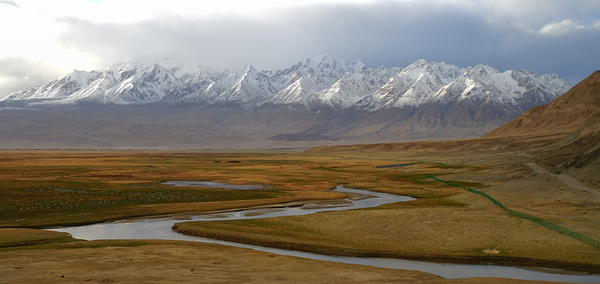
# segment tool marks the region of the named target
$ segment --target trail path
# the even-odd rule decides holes
[[[526,165],[530,167],[535,173],[547,174],[553,176],[554,176],[560,180],[564,183],[569,187],[583,191],[591,194],[595,196],[600,197],[600,192],[599,192],[584,185],[578,182],[578,181],[571,177],[566,175],[557,175],[550,172],[539,166],[534,163],[526,163]]]

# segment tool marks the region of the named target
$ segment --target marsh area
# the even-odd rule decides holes
[[[511,208],[544,218],[599,240],[599,201],[584,191],[562,185],[550,175],[535,172],[524,163],[533,162],[526,156],[504,151],[439,151],[417,149],[408,151],[382,152],[373,151],[283,152],[249,152],[87,151],[5,151],[0,164],[1,172],[0,188],[7,198],[1,201],[0,262],[6,264],[1,273],[18,284],[53,277],[52,272],[65,271],[64,279],[56,276],[56,281],[106,278],[112,281],[145,281],[133,271],[146,271],[139,265],[153,264],[157,272],[145,272],[158,282],[193,281],[184,271],[202,272],[219,277],[229,274],[233,282],[251,282],[247,276],[251,274],[255,282],[276,282],[274,278],[310,282],[309,276],[300,274],[302,269],[315,270],[326,280],[350,269],[361,275],[347,278],[347,283],[374,282],[403,279],[408,282],[449,283],[454,281],[427,273],[408,270],[327,264],[317,260],[299,260],[275,251],[254,252],[239,248],[228,248],[215,244],[193,244],[188,241],[122,239],[83,241],[62,234],[36,229],[63,226],[78,226],[157,216],[161,218],[204,215],[209,222],[185,222],[179,218],[178,230],[194,235],[264,247],[294,250],[350,259],[357,257],[375,257],[373,261],[389,259],[407,259],[462,263],[507,265],[594,272],[599,268],[600,250],[522,219],[512,217],[487,200],[469,192],[426,178],[431,175],[486,192]],[[349,194],[328,190],[340,184],[379,193],[411,196],[415,200],[391,203],[356,210],[324,212],[306,215],[266,218],[288,207],[295,209],[308,205],[317,209],[334,208]],[[261,189],[245,190],[168,186],[161,183],[178,180],[187,181],[197,180],[240,185],[261,185]],[[265,265],[277,258],[279,267],[295,264],[300,269],[284,277],[273,270],[242,264],[246,260]],[[495,282],[507,272],[485,278],[460,278],[463,283]],[[249,219],[219,220],[229,212],[236,212]],[[176,258],[187,258],[192,255],[207,256],[186,262],[176,262]],[[52,266],[43,264],[62,255],[64,260]],[[22,274],[29,267],[39,269],[37,274]],[[410,164],[399,167],[377,168],[378,165]],[[355,198],[354,203],[378,198]],[[85,266],[86,275],[75,268]],[[166,230],[166,234],[188,237]],[[511,279],[502,279],[500,283],[511,283]],[[256,211],[240,213],[248,208]],[[551,281],[565,281],[557,277]]]
[[[162,219],[154,220],[146,220],[114,222],[84,226],[50,229],[51,231],[68,233],[76,239],[93,240],[137,240],[152,239],[163,240],[205,242],[250,249],[283,255],[300,257],[309,259],[351,264],[367,265],[382,268],[415,270],[433,274],[449,279],[480,277],[502,277],[514,279],[590,283],[600,282],[600,275],[579,275],[575,272],[566,270],[553,270],[554,273],[546,273],[507,266],[499,266],[480,264],[459,264],[421,261],[386,258],[334,256],[259,246],[184,235],[171,231],[172,226],[175,230],[181,220],[171,219]],[[321,212],[371,208],[386,204],[416,200],[409,197],[346,188],[342,186],[337,186],[334,191],[352,195],[343,202],[334,203],[327,206],[320,204],[305,204],[300,206],[241,210],[239,211],[212,213],[189,217],[191,221],[234,220],[240,220],[314,214]],[[210,183],[211,186],[229,189],[247,190],[253,186],[239,185],[231,185],[220,183]],[[198,186],[203,187],[208,183],[187,181],[182,182],[171,181],[163,184],[178,186]]]

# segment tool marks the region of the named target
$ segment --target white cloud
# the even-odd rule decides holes
[[[548,36],[559,36],[572,33],[578,31],[585,29],[586,27],[580,24],[576,21],[569,19],[567,19],[560,22],[554,22],[547,24],[537,32],[540,34]]]
[[[31,61],[37,61],[63,69],[65,73],[72,70],[72,66],[76,65],[80,68],[90,68],[94,63],[95,59],[88,54],[84,54],[72,49],[66,48],[62,43],[58,41],[59,37],[67,27],[62,23],[53,15],[40,10],[30,9],[26,7],[8,6],[4,6],[0,11],[0,20],[2,43],[0,46],[0,58],[11,57],[19,57],[26,58]]]

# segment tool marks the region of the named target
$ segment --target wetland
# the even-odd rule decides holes
[[[182,276],[181,271],[187,265],[184,261],[169,268],[163,263],[171,260],[171,252],[182,252],[179,257],[186,258],[184,247],[189,249],[188,254],[214,254],[215,258],[229,260],[196,263],[194,270],[215,273],[232,273],[231,269],[214,270],[215,262],[240,261],[247,256],[261,253],[247,251],[243,248],[225,248],[217,244],[191,244],[185,241],[141,240],[104,240],[84,241],[64,234],[37,229],[60,226],[73,226],[152,216],[165,217],[201,215],[255,208],[262,210],[249,214],[257,219],[183,222],[176,228],[190,234],[257,245],[352,257],[361,256],[531,266],[594,272],[600,267],[599,250],[524,220],[512,217],[481,197],[427,178],[431,175],[484,191],[511,207],[552,221],[599,240],[597,201],[584,191],[566,188],[548,175],[536,173],[527,166],[528,157],[503,151],[442,152],[415,150],[382,153],[354,151],[345,151],[322,153],[296,152],[92,151],[2,151],[0,188],[2,192],[0,230],[0,263],[22,263],[2,270],[2,274],[19,283],[18,270],[29,267],[48,272],[59,269],[86,278],[67,265],[43,266],[52,258],[63,254],[86,259],[81,265],[98,265],[88,272],[92,280],[104,278],[119,282],[136,278],[132,269],[115,275],[101,260],[114,248],[120,248],[145,261],[154,261],[164,272],[157,283],[167,283]],[[337,206],[348,194],[328,190],[340,185],[388,194],[412,196],[415,200],[388,204],[358,210],[325,212],[307,215],[264,218],[277,207],[298,207],[308,204],[317,204],[321,207]],[[414,281],[453,282],[427,273],[398,269],[389,270],[357,266],[350,268],[375,282],[387,279],[410,279]],[[247,190],[169,186],[162,183],[176,181],[205,181],[242,185],[260,185],[259,189]],[[342,271],[349,268],[305,259],[303,268]],[[289,265],[301,260],[271,252],[265,252],[267,262],[280,257],[281,265]],[[308,282],[310,277],[302,274],[299,269],[286,279]],[[257,279],[268,280],[277,273],[264,271]],[[249,271],[238,266],[232,277],[240,277]],[[478,278],[467,278],[464,282],[478,283]],[[377,166],[400,164],[404,166],[381,168]],[[22,284],[37,278],[28,278],[23,278]],[[502,283],[510,283],[511,279],[501,279]],[[485,278],[492,282],[500,278]]]

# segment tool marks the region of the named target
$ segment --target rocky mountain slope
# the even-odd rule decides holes
[[[596,71],[560,97],[545,105],[533,107],[518,117],[508,123],[484,136],[485,137],[495,137],[525,135],[564,135],[584,125],[592,119],[600,116],[600,71]]]
[[[54,123],[52,116],[58,121],[88,121],[90,128],[77,137],[93,137],[105,141],[99,129],[112,129],[131,145],[182,146],[166,142],[164,138],[149,136],[142,141],[125,129],[141,120],[150,133],[164,131],[173,132],[171,140],[192,141],[185,129],[203,132],[203,140],[212,133],[230,133],[229,140],[237,137],[244,142],[237,146],[261,147],[270,143],[309,141],[313,143],[363,143],[477,137],[505,123],[533,106],[547,103],[567,91],[571,86],[554,74],[540,74],[522,70],[499,71],[487,65],[463,68],[441,62],[417,61],[404,68],[392,67],[368,68],[359,61],[349,63],[328,57],[319,56],[301,62],[280,71],[258,70],[249,65],[237,70],[219,70],[195,65],[183,64],[164,59],[140,59],[114,65],[102,71],[75,71],[39,87],[14,93],[0,101],[0,118],[22,117],[11,124],[2,126],[16,143],[22,130],[16,129],[16,124],[34,130]],[[88,109],[101,109],[119,121],[118,125],[105,125],[99,117],[91,121]],[[170,128],[152,131],[157,121],[169,121]],[[132,122],[130,112],[137,113],[141,116]],[[77,127],[60,124],[68,129],[80,129]],[[74,137],[78,134],[66,133],[64,137]],[[24,139],[33,139],[31,135],[20,135]],[[218,141],[209,147],[225,145]],[[36,118],[43,114],[45,119]],[[26,110],[27,116],[20,115]],[[60,132],[63,128],[52,131]]]
[[[600,187],[600,71],[596,71],[560,97],[547,104],[534,107],[530,109],[501,127],[490,132],[482,137],[487,139],[536,140],[540,142],[529,145],[529,151],[539,158],[539,163],[558,173],[566,172],[591,186]]]

